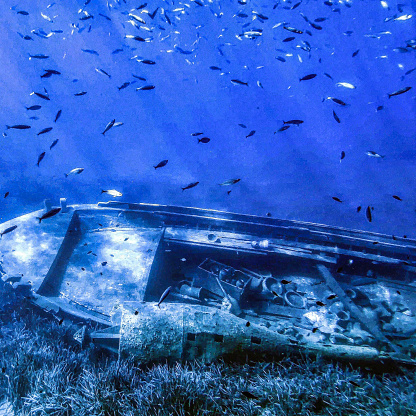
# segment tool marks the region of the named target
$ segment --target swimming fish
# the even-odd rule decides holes
[[[61,210],[61,208],[54,208],[44,214],[40,217],[36,217],[39,221],[40,224],[42,220],[52,217],[59,213]]]
[[[26,107],[27,110],[37,110],[41,109],[41,106],[39,105],[32,105],[34,106]]]
[[[232,79],[231,82],[236,85],[243,85],[248,86],[248,83],[237,79]]]
[[[54,122],[56,123],[57,121],[60,117],[62,113],[62,110],[59,110],[56,115]]]
[[[30,129],[31,127],[32,126],[26,125],[14,125],[12,126],[6,125],[6,129],[15,129],[19,130]]]
[[[227,186],[232,185],[237,183],[242,179],[232,179],[228,180],[218,185],[223,186]]]
[[[44,152],[43,152],[39,155],[38,159],[37,164],[38,168],[41,161],[42,161],[46,153]]]
[[[84,168],[76,168],[72,169],[68,174],[65,174],[65,177],[67,177],[72,174],[81,174],[79,173],[83,172]]]
[[[58,144],[59,139],[55,139],[57,140],[54,140],[52,144],[50,146],[50,151],[55,145],[56,147],[57,142]]]
[[[387,97],[391,98],[393,96],[397,96],[409,91],[412,87],[407,87],[403,88],[387,95],[389,96]]]
[[[49,128],[45,128],[38,133],[37,134],[38,136],[42,134],[44,134],[50,132],[53,128],[51,127],[47,127]]]
[[[333,109],[333,116],[335,120],[339,123],[341,123],[341,122],[338,116]]]
[[[369,205],[366,210],[366,217],[369,222],[372,222],[372,215],[371,208]]]
[[[182,191],[183,191],[187,189],[190,189],[198,185],[199,183],[199,181],[191,183],[190,184],[180,189],[182,189]]]
[[[304,121],[303,120],[299,120],[295,119],[293,120],[283,121],[284,124],[290,124],[299,126],[299,125],[304,123]]]
[[[136,91],[143,90],[151,90],[155,88],[155,86],[153,85],[148,85],[144,86],[141,87],[137,88],[136,87]]]
[[[247,136],[246,134],[246,138],[250,137],[254,135],[256,131],[254,130],[252,130]]]
[[[386,155],[381,155],[377,153],[374,151],[367,151],[366,154],[371,157],[380,158],[384,158],[385,156]]]
[[[354,89],[356,88],[353,84],[345,82],[339,82],[335,85],[340,86],[350,89]]]
[[[160,162],[155,166],[154,167],[155,169],[160,168],[166,166],[166,165],[168,162],[168,160],[163,160]]]
[[[109,74],[105,71],[101,69],[97,68],[95,68],[96,72],[104,75],[110,78],[111,80],[111,75]]]
[[[210,138],[206,137],[202,137],[204,138],[198,139],[198,143],[202,143],[201,142],[206,144],[207,143],[210,141]]]
[[[332,199],[338,202],[342,203],[344,201],[341,200],[337,197],[332,197]]]
[[[160,304],[164,301],[169,294],[172,288],[172,286],[169,286],[163,293],[160,298],[158,303],[157,306],[158,307],[160,308]]]
[[[114,197],[121,197],[122,195],[122,193],[116,190],[112,189],[113,190],[103,190],[102,189],[101,194],[104,193],[106,193],[111,196]]]
[[[81,49],[83,52],[96,55],[99,56],[99,53],[97,51],[90,49]]]
[[[341,153],[340,160],[341,163],[341,160],[345,158],[345,154],[346,155],[344,151],[342,151]]]
[[[7,234],[13,231],[17,228],[17,225],[16,225],[9,227],[5,229],[5,230],[0,233],[0,237],[1,237],[5,234]]]
[[[105,129],[102,133],[103,135],[113,127],[115,123],[115,119],[114,119],[110,121],[105,128]]]
[[[399,196],[395,195],[393,195],[393,198],[399,201],[403,201],[402,200]]]
[[[316,77],[318,75],[316,74],[309,74],[299,79],[299,81],[310,80]]]

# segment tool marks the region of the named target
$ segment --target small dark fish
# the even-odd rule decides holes
[[[327,300],[331,300],[336,298],[338,296],[336,294],[332,294],[328,296],[327,299]]]
[[[317,30],[321,30],[323,29],[322,26],[315,24],[317,23],[309,22],[310,26]]]
[[[305,123],[303,122],[305,121],[301,120],[293,119],[295,120],[283,121],[283,123],[287,125],[288,124],[296,125],[299,126],[299,125]]]
[[[198,133],[193,133],[190,135],[194,136],[198,136],[204,134],[201,132],[196,132]]]
[[[316,74],[309,74],[299,79],[299,81],[310,80],[316,77],[318,75]]]
[[[360,206],[358,206],[357,209],[357,213],[359,213],[360,212],[362,207]]]
[[[141,59],[137,61],[145,64],[152,65],[156,64],[156,62],[151,60],[145,59]]]
[[[258,398],[258,397],[247,391],[242,391],[241,394],[245,396],[248,399],[252,399],[257,400]]]
[[[140,80],[145,81],[146,81],[146,78],[145,78],[141,76],[139,76],[132,74],[133,77]]]
[[[395,195],[393,195],[393,198],[399,201],[403,201],[402,200],[399,196]]]
[[[413,87],[405,87],[405,88],[398,90],[392,93],[388,94],[388,97],[391,98],[393,96],[397,96],[409,91]]]
[[[247,321],[245,325],[247,326],[245,327],[249,327],[251,325],[249,321]]]
[[[279,128],[277,132],[281,132],[286,130],[290,128],[290,125],[286,125],[282,126],[280,129]]]
[[[248,86],[248,83],[237,79],[233,79],[230,81],[234,84],[243,85]]]
[[[198,143],[202,143],[201,142],[206,144],[206,143],[210,142],[210,138],[206,137],[202,137],[204,138],[198,139]]]
[[[180,46],[175,46],[175,49],[181,53],[182,54],[189,55],[193,53],[194,51],[185,50],[179,47]]]
[[[146,90],[145,91],[154,89],[156,87],[153,85],[145,85],[147,86],[143,86],[135,89],[137,90],[136,91],[142,90]]]
[[[58,323],[58,325],[62,325],[62,324],[64,320],[64,318],[61,318]]]
[[[27,110],[37,110],[41,109],[41,106],[39,105],[34,105],[30,107],[26,107]]]
[[[254,135],[256,131],[254,130],[252,130],[247,136],[246,134],[246,138],[250,137]]]
[[[341,123],[341,122],[338,116],[333,109],[333,116],[335,120],[339,123]]]
[[[39,221],[40,224],[42,220],[52,217],[59,213],[61,210],[61,208],[54,208],[44,214],[40,217],[36,217]]]
[[[160,304],[164,301],[169,294],[172,288],[172,286],[169,286],[163,293],[160,298],[158,303],[157,305],[160,309]]]
[[[119,91],[125,88],[130,85],[130,82],[126,82],[124,83],[119,87],[118,88]]]
[[[55,139],[57,140],[54,140],[52,144],[50,146],[50,151],[55,145],[56,147],[57,142],[58,144],[59,139]]]
[[[209,68],[212,70],[217,70],[221,71],[221,68],[220,68],[216,66],[210,66]]]
[[[366,217],[369,222],[372,222],[372,215],[371,208],[369,205],[366,210]]]
[[[313,20],[318,23],[319,23],[324,21],[328,19],[324,17],[320,17],[322,18],[317,18]]]
[[[114,119],[110,121],[105,128],[105,129],[102,133],[103,135],[113,127],[115,123],[115,119]]]
[[[279,297],[280,296],[276,293],[278,292],[276,292],[273,290],[271,291],[272,293],[275,297]]]
[[[102,266],[106,266],[107,265],[107,261],[105,261],[101,263]]]
[[[333,97],[328,97],[328,99],[330,99],[334,102],[342,106],[347,106],[347,104],[341,100]]]
[[[106,76],[111,79],[111,75],[109,74],[104,70],[99,68],[95,68],[96,72]]]
[[[42,130],[38,133],[37,134],[38,136],[42,134],[44,134],[49,132],[54,128],[50,127],[47,127],[49,128],[46,128]]]
[[[37,164],[38,168],[41,161],[42,161],[46,153],[47,152],[43,152],[39,155],[38,159]]]
[[[286,62],[286,59],[280,56],[276,56],[278,57],[274,58],[282,62]]]
[[[337,197],[332,197],[332,199],[338,202],[342,203],[344,201],[341,200]]]
[[[109,17],[101,13],[98,14],[103,17],[109,21],[113,20]]]
[[[97,51],[90,49],[81,49],[83,52],[99,56],[99,53]]]
[[[4,194],[4,198],[7,198],[5,197],[9,196],[9,192],[8,191]]]
[[[316,305],[322,307],[327,305],[323,303],[324,302],[318,301],[317,300]]]
[[[142,42],[146,42],[146,39],[142,37],[138,36],[132,36],[126,35],[125,38],[131,39]]]
[[[242,179],[232,179],[228,180],[218,185],[222,186],[226,186],[233,185],[239,182]]]
[[[17,228],[17,225],[15,225],[10,227],[9,227],[2,232],[0,233],[0,237],[1,237],[5,234],[7,234],[13,231]]]
[[[45,72],[42,76],[41,74],[41,78],[49,78],[53,75],[61,75],[60,71],[52,70],[48,69],[50,70],[45,70]]]
[[[112,54],[117,54],[124,51],[122,50],[124,49],[119,48],[117,49],[113,51],[112,50]]]
[[[62,113],[62,110],[59,110],[56,115],[54,122],[56,123],[57,121],[60,117]]]
[[[10,126],[6,125],[6,129],[14,129],[21,130],[30,129],[31,127],[32,126],[24,125],[16,125]]]
[[[341,152],[340,161],[345,158],[345,154],[346,155],[344,151]]]
[[[312,329],[312,333],[316,333],[318,331],[318,327],[315,327]]]
[[[230,195],[231,191],[230,189],[228,192],[227,190],[227,194]]]
[[[354,52],[353,51],[352,57],[353,57],[357,56],[360,50],[359,49],[357,50]]]
[[[191,183],[185,187],[181,188],[182,190],[183,191],[187,189],[190,189],[198,185],[199,184],[199,180],[198,182]]]
[[[285,26],[283,27],[286,31],[287,30],[293,33],[302,34],[303,32],[303,31],[290,27]]]
[[[168,162],[168,160],[163,160],[160,162],[155,166],[154,167],[155,169],[160,168],[166,166],[166,165]]]
[[[297,3],[290,8],[292,10],[293,10],[300,6],[302,2],[301,1]]]
[[[81,92],[76,93],[73,95],[78,96],[82,96],[88,93],[85,91],[83,91]]]
[[[47,96],[49,95],[41,94],[43,93],[34,92],[34,94],[41,98],[45,100],[49,100],[51,99]]]
[[[243,128],[247,128],[247,126],[243,124],[239,123],[238,125]]]
[[[41,54],[37,54],[33,55],[29,54],[29,59],[47,59],[50,57],[47,55]]]
[[[288,37],[283,40],[282,42],[289,42],[294,40],[296,38],[292,36],[293,37]]]
[[[281,283],[284,285],[290,284],[292,281],[289,281],[284,279],[280,281],[282,282]]]
[[[22,11],[18,11],[17,14],[20,14],[26,16],[30,14],[26,11],[20,10]]]
[[[332,76],[327,73],[325,73],[323,74],[329,78],[329,79],[333,80]]]

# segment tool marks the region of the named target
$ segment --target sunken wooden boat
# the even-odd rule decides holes
[[[50,202],[45,200],[45,209],[19,217],[0,226],[1,276],[4,284],[29,293],[31,303],[78,327],[74,337],[83,345],[93,343],[125,357],[132,356],[141,362],[147,362],[197,359],[208,361],[221,357],[240,357],[253,352],[258,357],[268,354],[298,352],[366,362],[390,360],[414,365],[416,357],[416,240],[310,223],[222,212],[213,210],[150,204],[114,202],[68,206],[65,199],[61,199],[61,211],[41,221],[37,219],[52,209]]]

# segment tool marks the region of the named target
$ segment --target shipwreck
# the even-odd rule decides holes
[[[213,210],[138,203],[108,202],[95,205],[69,205],[61,198],[60,207],[53,207],[45,200],[45,209],[16,218],[0,226],[0,275],[4,284],[25,293],[34,305],[77,327],[75,338],[83,345],[93,343],[124,357],[133,356],[141,362],[167,361],[197,359],[208,361],[221,357],[299,352],[343,359],[373,362],[388,360],[412,365],[416,363],[416,240],[310,223],[222,212]]]

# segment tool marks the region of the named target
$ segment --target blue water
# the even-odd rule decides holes
[[[140,1],[90,1],[58,0],[54,2],[4,1],[0,5],[0,83],[1,99],[0,124],[5,134],[0,141],[0,216],[1,222],[42,207],[45,197],[58,204],[60,197],[66,197],[69,204],[90,203],[112,199],[100,190],[115,189],[123,193],[122,201],[193,206],[321,223],[413,237],[416,224],[415,72],[405,73],[416,67],[414,44],[406,42],[415,38],[416,1],[342,1],[327,5],[322,1],[260,1],[172,1],[151,1],[139,10]],[[129,12],[143,18],[149,31],[129,24]],[[305,121],[278,133],[284,121],[295,120]],[[110,129],[105,135],[101,134],[112,119],[123,124]],[[408,86],[413,89],[389,99],[388,95]],[[27,130],[6,129],[6,125],[31,125]],[[125,34],[148,38],[148,43],[125,38]],[[64,174],[80,166],[85,171],[65,178]],[[231,186],[218,186],[229,178],[242,180]],[[326,17],[317,30],[307,22]],[[366,217],[366,206],[374,207],[371,223]],[[50,96],[49,102],[30,93],[46,93]],[[41,78],[47,68],[61,73]],[[334,97],[348,104],[343,107],[326,98]],[[29,58],[29,54],[45,54],[48,59]],[[167,166],[154,170],[154,166],[167,158]],[[307,74],[318,74],[314,79],[298,81]],[[154,90],[135,90],[144,85],[154,85]],[[338,86],[338,82],[351,83],[355,89]],[[200,183],[192,189],[180,190],[195,181]],[[151,66],[136,59],[148,59],[157,63]],[[198,136],[212,139],[207,143],[198,143]],[[53,127],[52,132],[36,135],[46,127]],[[381,158],[366,155],[369,150],[385,157]],[[32,105],[42,105],[40,110],[25,110]],[[294,33],[283,28],[294,28],[304,33]],[[61,118],[54,122],[58,110],[62,110]],[[231,83],[234,78],[249,85]],[[40,153],[46,154],[37,167]],[[158,7],[154,20],[149,16]],[[95,70],[104,70],[112,78]],[[147,78],[143,82],[132,75]],[[242,35],[254,30],[256,35]],[[133,83],[119,90],[125,82]],[[335,121],[333,110],[341,121]]]

